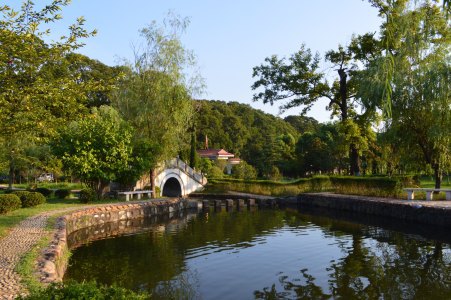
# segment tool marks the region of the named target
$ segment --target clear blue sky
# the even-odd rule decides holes
[[[262,63],[266,57],[272,55],[287,56],[297,51],[302,43],[321,54],[342,44],[348,43],[352,35],[378,31],[381,21],[375,9],[366,0],[231,0],[225,1],[203,0],[74,0],[71,4],[62,11],[63,21],[59,22],[55,31],[61,34],[67,26],[79,16],[85,16],[87,29],[98,29],[98,36],[86,40],[86,46],[79,52],[113,66],[119,62],[118,58],[132,58],[131,44],[139,42],[138,30],[146,26],[153,20],[161,21],[170,9],[181,16],[190,18],[191,23],[183,39],[185,45],[196,53],[201,72],[206,81],[207,87],[206,94],[201,98],[247,103],[255,107],[274,114],[278,113],[278,107],[252,102],[253,92],[250,87],[254,81],[251,68]],[[309,114],[320,121],[329,121],[329,112],[324,111],[327,101],[320,101]],[[50,1],[35,0],[37,8]],[[282,115],[297,114],[300,110],[293,109]],[[324,68],[332,77],[336,74],[324,64]],[[8,4],[16,6],[19,0],[6,0]]]

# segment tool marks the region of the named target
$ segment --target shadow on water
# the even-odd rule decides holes
[[[111,224],[76,232],[68,238],[74,250],[65,279],[92,280],[105,284],[114,284],[135,290],[149,291],[155,299],[242,298],[271,299],[323,299],[336,298],[355,299],[392,298],[447,299],[451,293],[451,262],[450,237],[440,228],[409,223],[395,220],[343,212],[303,208],[293,209],[242,211],[208,211]],[[285,263],[281,265],[275,264],[282,256]],[[313,260],[318,265],[310,265]],[[86,240],[91,242],[82,246]]]

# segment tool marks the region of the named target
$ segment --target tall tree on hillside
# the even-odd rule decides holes
[[[83,27],[85,19],[79,18],[74,25],[69,26],[69,34],[53,43],[46,43],[42,40],[49,34],[50,30],[42,30],[42,24],[56,23],[60,18],[59,11],[70,2],[68,0],[55,0],[37,12],[32,1],[28,0],[23,2],[21,9],[16,11],[5,5],[0,6],[0,43],[1,47],[0,56],[0,141],[9,161],[10,179],[9,184],[11,188],[15,164],[15,159],[24,152],[21,144],[32,139],[37,143],[44,138],[53,135],[59,125],[73,118],[83,109],[87,91],[96,88],[89,82],[80,83],[77,79],[80,77],[78,72],[66,72],[62,74],[55,74],[56,70],[67,65],[65,60],[68,53],[84,45],[79,41],[96,33],[86,31]]]
[[[401,1],[394,3],[382,1],[377,1],[384,4],[380,9],[396,9],[397,14],[392,16],[389,24],[384,24],[382,32],[382,39],[391,39],[392,47],[384,52],[384,56],[374,62],[362,76],[366,81],[366,86],[360,91],[371,105],[382,107],[381,96],[385,91],[386,80],[383,66],[389,55],[396,70],[393,74],[391,82],[392,96],[392,116],[387,119],[387,126],[394,136],[403,138],[395,140],[406,149],[411,149],[403,152],[413,160],[418,160],[417,153],[422,153],[423,161],[434,170],[436,188],[440,188],[443,171],[450,168],[451,162],[450,154],[451,144],[451,94],[450,90],[451,76],[450,35],[449,18],[439,5],[429,2],[420,3],[412,8],[408,1]],[[394,36],[389,28],[396,24],[396,33]]]
[[[254,67],[253,76],[259,78],[251,87],[255,90],[262,87],[265,91],[254,94],[254,101],[261,101],[273,105],[276,101],[287,100],[279,109],[284,110],[298,106],[304,106],[303,112],[308,111],[317,100],[325,96],[329,101],[329,107],[334,113],[339,115],[344,129],[352,127],[357,117],[353,102],[359,100],[356,96],[356,87],[352,76],[357,70],[356,60],[369,59],[369,53],[377,50],[377,43],[370,34],[355,38],[350,46],[346,48],[339,46],[337,51],[332,50],[326,53],[326,60],[333,64],[338,76],[337,80],[330,84],[325,78],[325,74],[318,70],[320,58],[318,54],[314,55],[303,45],[300,50],[288,59],[279,59],[276,55],[265,59],[266,64]],[[349,149],[350,173],[354,175],[360,172],[359,154],[360,146],[350,139]],[[352,132],[345,132],[346,135]]]
[[[202,80],[198,76],[187,77],[186,72],[195,70],[195,58],[192,52],[184,48],[181,41],[181,35],[189,24],[189,20],[170,15],[161,27],[155,22],[140,31],[145,43],[141,48],[136,48],[134,61],[125,63],[129,70],[125,73],[125,78],[113,99],[113,104],[135,129],[135,140],[148,144],[147,153],[142,153],[151,161],[150,179],[152,188],[155,196],[155,169],[157,165],[165,160],[176,156],[180,149],[188,145],[190,136],[188,130],[191,126],[194,109],[190,96],[202,89]]]

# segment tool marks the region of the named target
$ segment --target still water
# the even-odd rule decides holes
[[[65,280],[95,280],[100,283],[117,285],[138,291],[149,291],[154,298],[223,299],[335,299],[451,299],[451,234],[437,228],[360,215],[350,215],[340,212],[311,211],[292,209],[271,210],[203,212],[187,214],[181,216],[141,222],[126,230],[128,235],[92,241],[73,250]],[[104,228],[93,228],[91,239],[97,239],[96,234],[105,235]],[[76,232],[68,241],[80,239]]]

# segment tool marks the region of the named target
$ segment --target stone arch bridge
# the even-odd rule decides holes
[[[207,183],[207,178],[201,173],[196,171],[180,159],[178,157],[164,162],[156,171],[155,185],[159,188],[162,196],[174,197],[185,196],[193,192],[201,190]],[[139,181],[134,189],[142,189],[146,186],[150,186],[150,181],[148,177]]]

